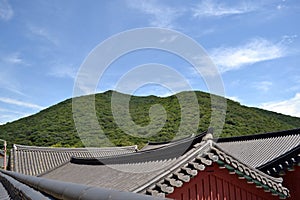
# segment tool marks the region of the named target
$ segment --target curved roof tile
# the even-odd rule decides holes
[[[131,153],[136,151],[137,146],[117,147],[91,148],[62,148],[42,147],[30,146],[18,145],[14,145],[11,154],[11,170],[17,172],[27,175],[38,175],[44,173],[61,165],[69,161],[72,156],[81,157],[104,157],[121,155]]]
[[[252,167],[245,164],[229,154],[211,140],[201,141],[198,135],[197,140],[183,140],[183,142],[178,141],[162,147],[114,157],[98,160],[86,158],[73,158],[69,163],[43,175],[44,178],[55,179],[72,182],[107,188],[159,196],[165,196],[173,192],[175,187],[181,187],[184,183],[189,181],[208,166],[216,163],[221,166],[227,168],[230,173],[236,173],[248,180],[253,182],[260,187],[266,187],[266,190],[273,191],[273,194],[285,197],[289,196],[289,190],[281,185],[282,179],[272,177]],[[184,154],[177,156],[169,157],[175,149],[181,149],[182,146],[187,148]],[[193,144],[191,146],[185,143]]]
[[[294,129],[292,130],[284,131],[246,136],[235,137],[227,138],[221,138],[216,141],[221,148],[225,150],[231,155],[237,158],[242,162],[252,167],[263,170],[263,171],[276,176],[285,168],[291,167],[295,164],[300,163],[300,158],[298,154],[300,153],[300,129]],[[271,168],[275,167],[275,171]],[[279,162],[279,158],[281,159]],[[275,165],[275,161],[277,162]]]

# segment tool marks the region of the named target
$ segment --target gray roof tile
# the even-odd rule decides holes
[[[291,163],[294,158],[294,163],[300,162],[299,156],[297,156],[300,152],[300,129],[295,129],[286,131],[262,134],[247,136],[227,138],[221,138],[217,140],[218,145],[225,151],[238,159],[242,162],[252,167],[256,168],[261,169],[265,172],[269,170],[268,168],[274,167],[274,162],[281,158],[283,162],[287,161]],[[277,175],[273,173],[269,174]],[[293,163],[290,164],[293,165]]]
[[[123,154],[131,153],[136,151],[136,146],[118,147],[94,148],[60,148],[42,147],[28,146],[18,145],[14,145],[11,154],[11,170],[17,172],[28,175],[38,175],[44,173],[61,165],[69,161],[72,156],[83,157],[100,157],[115,156]]]
[[[106,188],[160,196],[164,196],[174,191],[174,187],[181,187],[185,182],[189,182],[192,178],[203,171],[206,167],[216,163],[221,167],[227,168],[230,173],[236,173],[247,181],[255,183],[259,187],[264,187],[275,194],[284,197],[289,196],[289,190],[281,185],[283,179],[272,177],[254,167],[259,166],[264,163],[268,163],[294,149],[299,146],[299,131],[293,131],[293,134],[275,134],[251,137],[234,139],[230,140],[226,139],[220,139],[217,143],[211,139],[203,140],[205,133],[197,136],[171,142],[167,144],[157,144],[143,150],[136,152],[130,147],[131,152],[126,152],[128,149],[118,152],[114,149],[101,149],[100,153],[88,154],[84,151],[74,152],[62,149],[58,151],[54,149],[28,148],[22,149],[18,152],[18,146],[14,153],[19,155],[20,160],[16,160],[17,166],[22,170],[29,173],[45,172],[39,175],[45,178]],[[46,171],[38,161],[41,156],[44,166],[51,166]],[[30,170],[27,165],[36,165]],[[282,144],[289,147],[281,147]]]
[[[3,172],[0,172],[0,194],[1,200],[8,199],[15,199],[34,200],[38,200],[36,199],[43,200],[50,200],[54,199],[48,196],[50,195],[46,195],[35,189],[17,180],[6,174],[5,175],[5,171],[1,171]],[[1,189],[1,185],[3,186]]]
[[[94,200],[103,199],[120,200],[126,199],[137,200],[142,199],[157,200],[162,199],[149,196],[121,191],[104,189],[105,188],[93,187],[79,184],[64,182],[48,179],[25,175],[19,173],[0,170],[0,186],[4,183],[5,187],[0,188],[0,197],[10,200],[10,199],[35,200],[53,200],[57,199],[66,200]]]
[[[285,196],[289,196],[289,191],[281,185],[282,179],[272,177],[254,168],[248,166],[232,156],[223,151],[216,143],[210,140],[206,141],[199,141],[198,138],[196,143],[190,140],[178,141],[161,147],[132,154],[128,154],[112,158],[112,161],[101,162],[101,158],[97,163],[94,158],[90,160],[87,158],[75,158],[65,165],[43,175],[42,177],[58,180],[84,184],[88,185],[133,192],[141,193],[158,196],[164,196],[173,192],[175,187],[181,187],[184,183],[189,181],[208,166],[217,163],[231,170],[235,173],[239,173],[247,177],[261,185],[268,185],[267,187]],[[179,149],[183,146],[189,146],[184,143],[190,143],[194,144],[187,149],[183,155],[171,157],[168,156],[168,151],[173,152],[173,149]],[[151,159],[148,161],[142,159]],[[153,158],[159,158],[154,161]]]
[[[133,191],[137,187],[146,183],[156,177],[156,175],[161,173],[167,168],[173,165],[176,161],[176,159],[171,159],[169,160],[163,160],[155,162],[149,162],[128,164],[106,165],[84,165],[69,163],[65,165],[42,176],[43,178],[47,178],[69,182],[77,183],[111,189],[115,189],[125,191]],[[152,172],[152,170],[158,168],[158,170]]]
[[[157,181],[152,185],[145,188],[141,187],[143,193],[154,195],[164,195],[172,193],[171,187],[178,187],[185,182],[188,182],[197,174],[193,171],[197,171],[199,174],[207,166],[212,165],[213,162],[216,162],[223,166],[228,167],[233,173],[237,173],[245,177],[249,176],[251,180],[259,186],[264,185],[268,185],[269,190],[274,190],[280,193],[284,197],[289,196],[289,191],[281,185],[282,179],[272,177],[256,169],[250,167],[242,163],[238,160],[231,156],[223,152],[216,143],[212,143],[212,146],[206,147],[207,152],[205,149],[201,149],[204,152],[197,154],[195,158],[193,156],[191,160],[167,175],[163,176],[159,181]],[[203,166],[199,168],[195,167],[200,165]],[[200,149],[195,149],[197,153]],[[177,181],[177,184],[173,183]],[[206,162],[209,160],[210,162]]]
[[[12,199],[2,183],[1,181],[0,184],[0,199],[3,200],[11,200]]]

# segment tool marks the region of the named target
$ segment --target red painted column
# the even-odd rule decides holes
[[[287,187],[288,188],[290,192],[291,198],[288,199],[291,200],[300,200],[300,166],[295,166],[294,169],[296,170],[292,171],[288,171],[285,173],[287,174],[282,177],[283,179],[283,186]]]

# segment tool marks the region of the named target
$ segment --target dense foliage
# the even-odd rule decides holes
[[[49,146],[80,147],[84,146],[82,141],[90,146],[108,146],[110,141],[117,146],[138,144],[141,148],[148,140],[155,141],[165,141],[173,139],[175,137],[183,137],[192,134],[193,119],[189,126],[180,129],[181,115],[182,111],[192,119],[198,117],[185,106],[180,105],[178,99],[178,95],[188,96],[191,92],[183,92],[179,94],[163,98],[154,96],[140,97],[134,96],[130,97],[127,95],[118,93],[120,99],[115,108],[121,112],[123,109],[122,99],[130,98],[129,110],[131,119],[141,128],[137,128],[125,120],[121,128],[116,122],[112,113],[111,102],[112,90],[107,92],[95,95],[95,101],[96,115],[99,121],[96,125],[88,120],[79,125],[87,128],[82,129],[79,137],[75,128],[72,110],[72,98],[50,107],[34,115],[0,126],[0,138],[7,140],[10,147],[13,143],[26,145]],[[260,109],[243,106],[236,102],[227,99],[227,107],[225,124],[223,128],[215,127],[222,137],[261,133],[296,128],[300,127],[300,118],[292,117]],[[211,108],[211,98],[210,94],[196,91],[198,102],[200,123],[197,132],[199,133],[207,130],[210,125],[211,110],[216,108]],[[149,111],[155,110],[153,105],[162,105],[167,115],[149,116]],[[84,96],[75,98],[80,107],[85,108],[89,106],[85,100],[94,96]],[[90,114],[79,110],[82,114],[76,117],[85,117]],[[133,129],[134,134],[127,134],[123,131]],[[147,129],[143,128],[150,124],[151,120],[158,123],[153,124]],[[157,134],[148,135],[151,131],[154,132],[160,130]],[[102,131],[99,131],[98,124],[100,124]],[[109,141],[104,139],[109,137]],[[126,119],[125,113],[123,118]]]

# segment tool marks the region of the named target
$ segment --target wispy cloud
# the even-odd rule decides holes
[[[9,98],[1,97],[0,98],[0,102],[1,102],[14,105],[28,108],[37,109],[44,109],[44,107],[34,104],[30,103],[17,100]]]
[[[13,110],[6,109],[0,108],[0,125],[9,122],[25,117],[30,115],[34,113],[29,113],[21,112]]]
[[[296,93],[296,94],[293,98],[282,101],[276,102],[271,102],[263,103],[263,104],[258,107],[260,107],[264,109],[284,114],[293,116],[300,117],[300,93]]]
[[[14,14],[14,12],[11,6],[8,2],[7,0],[0,0],[0,19],[6,21],[11,20]]]
[[[277,4],[276,9],[279,10],[287,9],[288,7],[286,4],[286,0],[282,0],[278,3],[280,4]]]
[[[49,74],[51,76],[53,76],[59,78],[69,78],[73,79],[75,78],[77,73],[77,69],[71,65],[56,65],[56,66],[52,68]]]
[[[241,68],[243,66],[263,61],[271,60],[283,57],[287,54],[286,50],[286,46],[280,42],[281,43],[273,43],[265,39],[261,38],[256,38],[251,40],[247,43],[243,45],[236,47],[222,47],[214,49],[209,53],[212,59],[219,68],[221,72],[224,72]]]
[[[21,85],[16,78],[10,73],[6,71],[1,71],[0,76],[0,89],[1,89],[12,92],[19,95],[26,96],[22,91],[21,86]]]
[[[235,96],[227,96],[225,97],[236,102],[241,102],[241,99],[239,97]]]
[[[21,89],[14,85],[8,85],[6,82],[4,85],[0,87],[1,88],[9,91],[19,95],[26,96],[27,96],[26,94],[21,91]],[[2,84],[2,81],[0,81],[0,84]],[[7,85],[9,86],[4,86]]]
[[[22,60],[21,56],[19,52],[15,52],[17,53],[13,53],[8,55],[3,56],[2,59],[3,61],[9,64],[13,64],[13,65],[17,64],[21,64],[24,63],[23,58]]]
[[[282,40],[279,42],[286,45],[293,43],[297,38],[299,36],[296,34],[292,35],[284,35],[282,36]]]
[[[287,87],[287,91],[291,92],[295,92],[300,91],[300,75],[294,74],[293,76],[289,76],[289,80],[293,81],[292,82],[291,86],[288,88]]]
[[[23,65],[21,66],[27,65],[25,66],[29,65],[22,57],[21,53],[17,52],[13,52],[15,53],[4,53],[0,55],[0,66],[2,66],[0,72],[0,90],[4,90],[7,91],[12,92],[19,95],[25,96],[27,95],[22,92],[22,87],[23,87],[19,80],[17,75],[18,73],[18,68],[17,68],[13,66]]]
[[[268,81],[260,81],[262,82],[257,82],[253,84],[254,87],[259,90],[265,92],[269,91],[269,90],[273,84],[272,82]]]
[[[54,45],[58,45],[59,43],[58,39],[51,34],[46,28],[42,27],[40,27],[32,25],[28,25],[28,30],[29,28],[30,33],[41,38],[54,44]]]
[[[212,0],[203,0],[194,8],[192,9],[193,15],[193,16],[198,18],[203,17],[218,17],[222,16],[233,15],[242,14],[250,12],[254,10],[254,7],[246,4],[237,6],[233,6],[225,5],[224,3],[220,3]]]
[[[25,115],[26,113],[13,110],[11,110],[3,108],[0,107],[0,112],[3,113],[12,113],[21,115]]]
[[[0,111],[0,125],[5,124],[5,123],[13,121],[19,118],[20,118],[20,116],[16,114],[2,114]]]
[[[154,1],[141,0],[137,1],[129,0],[131,1],[127,1],[127,3],[129,7],[137,10],[145,14],[148,14],[152,16],[152,18],[149,23],[150,23],[150,26],[159,27],[170,28],[174,28],[174,21],[181,15],[182,11],[176,8],[168,6],[161,4],[161,0],[160,2]]]

